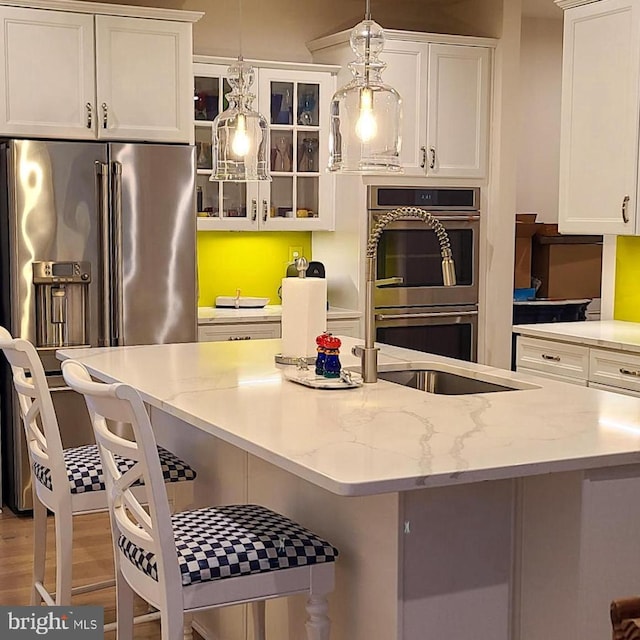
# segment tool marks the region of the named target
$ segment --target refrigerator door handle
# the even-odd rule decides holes
[[[124,334],[123,291],[122,216],[122,164],[115,160],[112,164],[112,196],[113,218],[113,233],[112,237],[113,247],[113,270],[114,276],[113,281],[114,293],[112,308],[112,342],[114,346],[121,346]]]
[[[95,165],[98,191],[98,208],[100,231],[100,278],[102,295],[101,314],[102,329],[100,333],[99,346],[109,346],[111,333],[110,296],[110,245],[109,238],[110,234],[109,221],[109,169],[108,164],[96,161]]]

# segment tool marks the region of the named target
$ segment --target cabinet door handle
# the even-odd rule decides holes
[[[425,146],[421,146],[420,148],[421,152],[421,159],[420,166],[421,168],[425,168],[426,164],[426,159],[427,151]]]
[[[266,199],[263,199],[262,204],[263,215],[262,217],[264,223],[265,221],[265,224],[267,220],[268,208],[268,203]]]
[[[430,147],[430,153],[431,159],[429,167],[430,169],[434,169],[435,168],[436,160],[436,151],[434,147]]]
[[[91,103],[87,102],[85,106],[86,106],[86,111],[87,115],[86,122],[86,127],[89,129],[93,128],[92,127],[92,107]]]
[[[103,115],[103,129],[107,129],[108,127],[108,107],[107,105],[104,101],[101,106]]]
[[[623,199],[622,206],[622,218],[624,223],[628,223],[629,221],[628,213],[627,211],[630,198],[628,195],[625,195]]]
[[[626,375],[637,377],[640,377],[640,371],[638,370],[631,370],[624,368],[620,368],[619,371],[621,374]]]
[[[251,205],[252,216],[251,218],[252,222],[255,222],[257,218],[257,199],[253,198],[255,199],[252,199],[252,207]]]
[[[545,354],[541,354],[541,357],[546,360],[557,362],[560,362],[561,359],[560,356],[554,355]]]

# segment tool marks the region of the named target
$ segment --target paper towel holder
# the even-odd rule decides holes
[[[317,356],[285,356],[281,354],[277,354],[274,356],[276,364],[289,365],[314,364]],[[302,256],[297,258],[294,263],[295,267],[298,272],[298,277],[302,278],[306,278],[306,274],[309,264],[306,258]]]

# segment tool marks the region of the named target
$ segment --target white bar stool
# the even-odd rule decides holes
[[[258,505],[234,505],[186,511],[171,515],[152,428],[140,394],[127,384],[105,384],[94,382],[82,364],[69,359],[62,364],[63,377],[69,386],[85,396],[105,471],[116,563],[117,613],[117,640],[131,640],[133,636],[133,598],[134,592],[161,611],[162,640],[183,640],[183,616],[208,608],[249,602],[254,603],[254,639],[264,640],[264,600],[307,592],[307,640],[329,640],[328,593],[333,589],[335,560],[339,552],[330,544],[291,520]],[[132,424],[133,440],[116,434],[109,428],[109,420]],[[130,488],[141,480],[145,483],[147,511]],[[135,465],[124,473],[117,463],[119,457],[135,460]]]
[[[27,441],[31,467],[33,494],[34,563],[31,604],[70,605],[72,595],[113,586],[114,580],[80,586],[72,588],[72,555],[73,517],[108,509],[104,475],[97,444],[63,450],[57,419],[42,363],[33,345],[26,340],[13,338],[5,328],[0,327],[0,346],[11,366]],[[180,496],[176,495],[176,501],[190,503],[195,473],[192,468],[169,451],[159,448],[162,481],[181,486]],[[44,586],[47,528],[47,508],[55,515],[56,585],[55,594],[50,593]],[[136,463],[130,460],[118,459],[119,468],[124,472]],[[158,618],[158,613],[138,617],[135,622]],[[134,491],[140,492],[143,487],[134,487]],[[113,623],[104,628],[116,628]]]

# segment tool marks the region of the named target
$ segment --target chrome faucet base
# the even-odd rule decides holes
[[[380,348],[376,347],[369,348],[361,345],[357,345],[352,348],[353,355],[361,358],[361,374],[364,383],[373,383],[377,382],[377,354]]]

